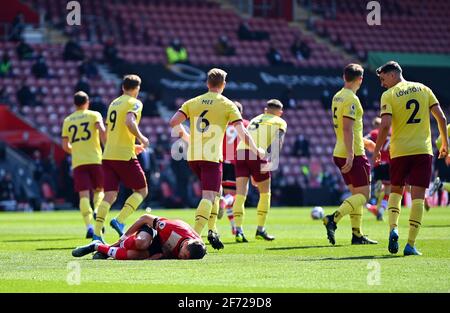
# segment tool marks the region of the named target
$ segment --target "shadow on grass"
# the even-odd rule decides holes
[[[30,239],[26,239],[8,240],[4,240],[0,242],[8,243],[12,243],[29,242],[41,242],[60,241],[66,241],[70,240],[79,239],[78,237],[74,237],[70,238],[52,238]]]
[[[287,247],[282,247],[268,248],[265,250],[275,250],[273,251],[282,250],[295,250],[306,249],[323,248],[327,248],[340,247],[344,245],[333,245],[335,246],[329,245],[315,245],[313,246],[305,246]]]
[[[72,250],[75,248],[73,247],[61,247],[57,248],[37,248],[36,251],[50,251],[67,250]]]
[[[311,259],[301,260],[304,261],[308,261],[306,262],[315,261],[336,261],[343,260],[341,261],[348,260],[367,260],[386,259],[390,259],[403,257],[400,255],[389,255],[375,256],[371,255],[369,256],[360,256],[344,257],[338,258],[340,257],[333,257],[317,259]]]
[[[424,225],[421,227],[428,228],[450,228],[450,225]]]

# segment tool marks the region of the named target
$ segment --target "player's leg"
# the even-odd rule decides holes
[[[256,239],[263,239],[269,241],[275,240],[275,237],[268,234],[265,228],[268,213],[270,209],[271,193],[271,179],[269,178],[260,182],[256,181],[260,196],[257,207],[257,230],[255,235]]]
[[[235,201],[236,193],[236,182],[234,182],[234,189],[224,188],[223,191],[224,194],[223,199],[223,203],[224,209],[231,226],[233,236],[236,232],[236,225],[233,210],[233,206]]]
[[[74,186],[75,191],[79,194],[79,205],[80,211],[84,221],[87,231],[86,238],[92,238],[93,234],[92,220],[93,212],[90,203],[90,189],[93,188],[90,177],[89,172],[89,165],[82,165],[77,167],[73,170]]]
[[[422,222],[424,207],[425,192],[431,178],[432,164],[432,155],[417,155],[413,157],[413,167],[409,176],[408,181],[411,185],[411,191],[412,203],[409,220],[409,229],[408,242],[404,250],[404,255],[421,255],[421,253],[416,249],[415,244]]]
[[[98,210],[98,208],[100,204],[103,200],[105,195],[104,190],[103,188],[99,188],[94,190],[93,200],[94,212],[96,214]]]
[[[220,197],[220,192],[222,180],[222,163],[211,162],[205,161],[207,162],[201,162],[201,176],[202,188],[204,196],[203,198],[211,201],[212,203],[211,209],[207,223],[208,223],[208,235],[207,237],[209,242],[213,248],[219,250],[224,248],[224,244],[220,241],[220,237],[217,231],[216,226],[217,218],[219,209]]]
[[[249,178],[247,177],[241,176],[236,178],[236,198],[233,207],[233,212],[235,217],[236,225],[236,242],[248,242],[244,235],[243,228],[243,224],[245,213],[245,203],[248,192],[248,188]]]
[[[137,158],[129,161],[118,161],[116,167],[119,176],[125,187],[132,189],[133,193],[127,198],[124,205],[119,213],[115,218],[111,220],[110,224],[117,232],[121,237],[123,233],[126,219],[135,212],[148,193],[147,183],[144,172],[141,167]]]
[[[86,238],[92,238],[93,236],[94,230],[92,225],[93,219],[93,211],[90,204],[90,191],[88,190],[84,190],[80,192],[79,193],[79,206],[87,231]]]
[[[350,218],[352,229],[352,238],[351,243],[355,245],[364,244],[377,244],[378,242],[370,239],[364,235],[362,228],[362,216],[364,211],[365,203],[364,203],[354,207],[350,213]],[[366,186],[353,187],[353,195],[361,195],[367,200],[370,196],[370,185],[364,185]]]
[[[93,204],[94,216],[96,215],[98,208],[104,197],[104,174],[103,170],[102,165],[93,165],[90,172],[90,176],[94,186],[93,197]]]

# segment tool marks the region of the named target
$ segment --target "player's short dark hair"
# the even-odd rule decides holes
[[[227,72],[226,72],[223,70],[218,68],[214,68],[210,70],[207,75],[208,75],[207,80],[208,84],[212,87],[221,87],[225,81],[226,80]]]
[[[74,103],[76,106],[80,106],[85,104],[89,101],[89,97],[88,94],[82,91],[79,91],[74,94]]]
[[[400,65],[396,62],[394,61],[390,61],[388,62],[377,69],[376,72],[378,76],[382,73],[384,74],[386,73],[393,72],[402,73],[402,69]]]
[[[243,107],[241,103],[237,101],[234,101],[234,103],[237,107],[241,114],[243,113]]]
[[[362,66],[358,64],[352,63],[350,64],[348,64],[344,69],[344,78],[346,82],[352,82],[356,79],[363,76],[364,72],[364,70]]]
[[[202,259],[206,254],[206,247],[202,243],[197,241],[193,241],[187,245],[187,250],[189,251],[190,259]]]
[[[132,74],[133,75],[128,75],[124,76],[122,84],[124,90],[132,90],[140,86],[141,82],[141,78],[139,76]]]
[[[273,109],[277,109],[281,110],[283,109],[283,105],[282,102],[276,99],[272,99],[267,102],[267,107]]]

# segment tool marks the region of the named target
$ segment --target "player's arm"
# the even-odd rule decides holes
[[[102,121],[100,121],[95,124],[96,129],[98,129],[101,142],[103,146],[105,146],[107,138],[107,134],[105,126]]]
[[[385,143],[392,125],[392,115],[390,114],[383,114],[381,118],[381,125],[380,125],[376,143],[373,154],[373,158],[374,164],[379,162],[381,157],[380,151]]]
[[[145,214],[139,218],[125,233],[123,236],[125,238],[129,237],[131,235],[135,234],[142,226],[146,224],[150,226],[151,227],[153,227],[153,223],[156,218],[157,217],[152,215],[146,214]]]
[[[439,152],[439,158],[446,158],[448,155],[448,138],[447,125],[447,121],[446,117],[438,103],[432,105],[431,110],[433,116],[436,120],[438,124],[439,131],[442,142]]]
[[[374,151],[375,147],[376,144],[370,139],[366,137],[363,137],[363,140],[365,149],[372,153]]]
[[[189,143],[190,139],[190,136],[182,124],[187,118],[185,114],[181,111],[177,111],[173,116],[170,121],[170,125],[176,134],[186,142]]]
[[[354,120],[351,118],[343,116],[343,130],[344,142],[347,154],[346,162],[342,168],[341,169],[342,173],[346,173],[350,171],[353,165],[354,153],[353,144],[354,136],[353,132]]]
[[[126,118],[126,125],[130,132],[141,142],[145,149],[146,148],[147,148],[149,144],[149,140],[143,135],[139,129],[136,119],[136,115],[132,112],[128,112]]]
[[[70,142],[68,137],[62,137],[62,147],[65,152],[69,154],[72,154],[72,146]]]
[[[249,146],[251,151],[253,152],[261,158],[265,158],[265,153],[264,149],[260,148],[257,147],[256,144],[253,139],[250,135],[248,131],[244,126],[242,120],[239,120],[233,124],[236,130],[241,141],[243,141],[245,144]]]

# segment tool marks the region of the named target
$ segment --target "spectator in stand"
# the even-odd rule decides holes
[[[278,50],[272,45],[271,45],[267,54],[268,55],[266,55],[269,62],[272,66],[291,66],[294,65],[290,62],[284,61],[282,56],[279,50]]]
[[[0,88],[0,104],[9,104],[10,102],[10,98],[6,90],[6,86],[4,86]]]
[[[293,149],[292,152],[293,156],[301,157],[305,157],[309,158],[310,156],[309,145],[309,141],[305,138],[303,134],[299,134],[294,143]]]
[[[162,106],[163,105],[161,100],[157,95],[157,94],[152,92],[148,92],[143,103],[143,107],[142,116],[155,117],[156,117],[160,116],[158,108]]]
[[[91,59],[86,59],[80,64],[79,68],[79,72],[81,76],[85,76],[89,78],[97,78],[98,76],[98,69],[96,63]]]
[[[0,77],[8,77],[12,76],[12,65],[8,55],[5,50],[2,59],[0,62]]]
[[[309,58],[311,54],[311,49],[307,44],[307,43],[303,41],[298,37],[296,37],[296,38],[291,46],[291,51],[295,58],[300,61],[305,60]]]
[[[104,118],[106,117],[107,113],[107,107],[103,101],[101,96],[94,94],[95,95],[90,96],[90,104],[89,108],[90,110],[99,112],[102,116]]]
[[[166,49],[166,51],[167,61],[169,65],[179,63],[189,64],[188,53],[186,49],[182,44],[182,42],[178,39],[174,39]]]
[[[110,37],[105,43],[103,51],[103,57],[105,62],[109,64],[115,64],[121,61],[119,57],[118,56],[118,49],[116,48],[114,40]]]
[[[81,76],[80,80],[76,84],[74,92],[82,91],[88,94],[90,94],[90,87],[88,79],[84,76]]]
[[[34,58],[34,51],[32,47],[23,40],[20,40],[17,46],[16,47],[16,52],[20,60],[30,60]]]
[[[293,90],[292,86],[288,86],[281,97],[281,102],[288,108],[294,109],[298,109],[297,102],[297,100],[294,94],[294,90]]]
[[[261,31],[252,31],[249,25],[246,21],[243,21],[240,25],[238,31],[238,38],[241,40],[254,40],[258,41],[265,40],[269,40],[270,36],[271,35],[267,32]]]
[[[75,40],[71,38],[66,44],[64,48],[63,57],[65,61],[80,61],[84,60],[84,52],[82,48]]]
[[[26,106],[34,106],[36,101],[35,94],[31,91],[30,87],[27,86],[25,81],[23,81],[21,88],[18,90],[16,95],[19,103],[21,107]]]
[[[24,31],[26,25],[25,22],[24,15],[21,13],[14,18],[9,31],[8,37],[10,41],[12,41],[16,42],[21,40],[23,31]]]
[[[47,65],[43,56],[39,56],[35,63],[33,64],[32,68],[32,72],[36,78],[48,78],[49,76],[48,66]]]
[[[236,49],[230,43],[227,36],[225,35],[223,35],[219,37],[218,41],[214,47],[217,55],[222,56],[232,56],[236,54]]]
[[[17,203],[16,199],[15,188],[12,178],[12,175],[8,172],[4,172],[6,173],[0,178],[0,210],[8,210],[8,211],[17,209],[16,208]]]

